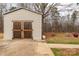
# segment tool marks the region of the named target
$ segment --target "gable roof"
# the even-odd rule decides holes
[[[26,8],[17,8],[19,9],[15,9],[11,11],[7,12],[2,15],[4,15],[14,12],[19,10],[24,9],[26,10],[37,14],[42,15],[41,13],[30,10]]]

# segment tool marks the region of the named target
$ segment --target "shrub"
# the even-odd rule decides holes
[[[78,33],[72,33],[74,37],[78,38],[76,37],[78,37]]]

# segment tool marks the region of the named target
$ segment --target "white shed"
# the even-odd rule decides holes
[[[4,40],[8,40],[17,39],[26,39],[30,38],[34,40],[41,40],[42,38],[42,22],[41,17],[42,19],[41,14],[34,12],[24,8],[20,8],[6,13],[4,15]]]

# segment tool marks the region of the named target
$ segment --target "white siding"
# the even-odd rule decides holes
[[[13,34],[13,30],[12,32],[13,28],[13,22],[11,21],[18,20],[32,20],[33,21],[32,26],[33,30],[33,34],[32,35],[34,40],[41,40],[42,38],[41,39],[42,35],[42,29],[41,25],[42,27],[41,16],[42,15],[34,13],[23,9],[17,11],[4,15],[4,39],[8,40],[12,40]]]

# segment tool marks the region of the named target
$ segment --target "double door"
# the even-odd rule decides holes
[[[17,21],[13,22],[13,38],[32,38],[32,22],[26,22]]]

